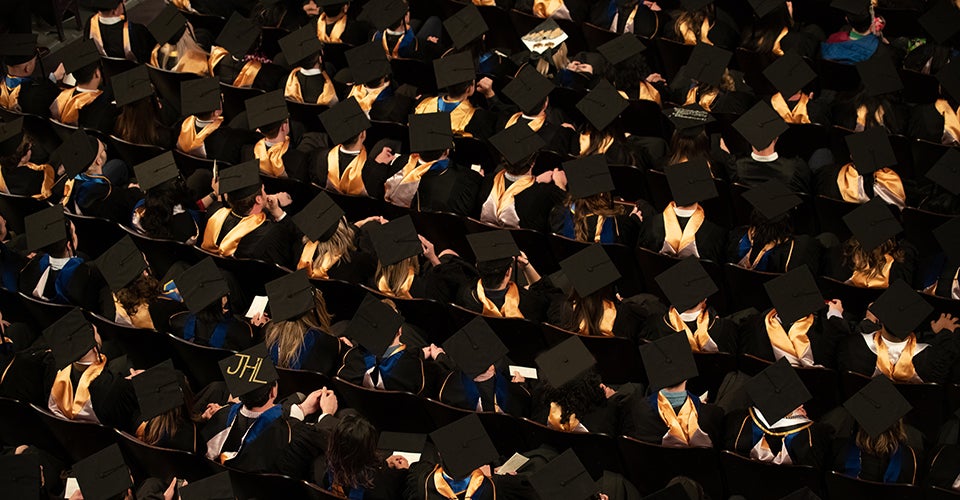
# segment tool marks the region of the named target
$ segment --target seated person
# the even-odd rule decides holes
[[[565,152],[576,135],[572,129],[562,125],[566,122],[559,111],[550,107],[549,95],[554,87],[552,82],[528,65],[520,70],[516,78],[503,88],[503,94],[518,106],[519,110],[508,117],[503,127],[505,129],[520,123],[524,124],[537,133],[544,141],[548,150],[560,152]]]
[[[729,59],[729,52],[717,54],[713,52],[720,49],[707,49],[698,47],[691,55],[689,62],[680,69],[678,74],[668,87],[670,101],[681,103],[684,108],[698,106],[707,112],[741,115],[747,112],[757,100],[752,90],[743,83],[744,76],[738,71],[725,69],[718,75],[701,70],[708,62],[716,58]]]
[[[712,178],[720,178],[735,170],[735,158],[723,150],[719,140],[715,141],[716,135],[707,135],[706,125],[716,121],[704,107],[697,104],[673,107],[664,112],[675,128],[671,136],[667,155],[657,160],[657,169],[665,171],[665,167],[699,160],[705,161],[709,167]]]
[[[51,118],[66,125],[95,129],[104,132],[112,130],[118,111],[112,103],[113,97],[112,92],[106,87],[99,56],[93,43],[88,40],[79,40],[66,48],[63,70],[73,76],[76,85],[62,90],[51,104],[49,110]],[[63,78],[57,71],[56,76]]]
[[[893,209],[879,200],[871,200],[848,214],[843,218],[854,234],[841,247],[833,248],[825,262],[829,276],[855,286],[865,288],[886,288],[891,283],[900,279],[912,284],[916,273],[917,259],[917,250],[908,242],[897,237],[902,230]]]
[[[935,260],[935,264],[931,267],[934,271],[928,274],[922,285],[925,293],[956,300],[960,300],[960,284],[957,283],[960,276],[960,249],[954,236],[960,228],[960,219],[955,218],[932,231],[943,249],[943,256]]]
[[[818,124],[827,126],[831,125],[831,118],[830,103],[821,97],[816,97],[814,91],[816,84],[816,74],[803,58],[793,52],[789,52],[770,64],[769,70],[765,72],[777,92],[770,98],[769,103],[781,118],[789,124]]]
[[[126,223],[141,192],[130,184],[128,166],[120,159],[108,159],[106,145],[95,137],[86,135],[83,131],[77,131],[68,138],[54,154],[61,164],[67,178],[63,188],[63,196],[61,203],[68,211],[78,214],[103,218],[119,223]]]
[[[172,4],[167,4],[148,27],[158,43],[153,49],[150,55],[149,65],[161,69],[178,73],[190,73],[203,77],[211,75],[209,60],[211,56],[199,46],[194,34],[193,27],[179,11]]]
[[[200,345],[237,351],[242,351],[253,346],[254,332],[250,324],[242,317],[233,313],[229,299],[230,289],[224,276],[212,259],[208,257],[175,277],[176,286],[188,310],[176,313],[169,318],[170,332],[186,340]]]
[[[563,164],[565,170],[553,172],[553,179],[569,192],[563,204],[554,208],[551,218],[554,233],[577,241],[589,243],[620,243],[631,247],[635,246],[640,227],[639,210],[635,208],[628,212],[627,208],[614,202],[614,197],[608,189],[614,185],[606,161],[602,156],[595,155]]]
[[[395,2],[382,0],[373,4],[365,6],[365,12],[361,19],[369,22],[376,31],[372,37],[372,41],[385,52],[389,59],[402,58],[420,58],[431,59],[438,58],[443,49],[438,43],[443,31],[441,20],[434,15],[421,22],[415,32],[411,20],[408,2]]]
[[[853,161],[840,167],[827,167],[818,172],[817,193],[851,203],[864,203],[875,197],[879,197],[885,202],[901,209],[905,206],[906,196],[900,176],[893,169],[877,164],[871,156],[871,151],[884,150],[888,140],[882,129],[870,129],[864,137],[866,144],[864,149],[852,148]]]
[[[748,28],[748,34],[742,46],[759,53],[768,61],[772,58],[781,57],[787,52],[793,52],[804,57],[815,58],[819,47],[819,42],[826,38],[819,26],[813,25],[804,26],[794,20],[792,8],[792,4],[775,2],[770,4],[754,4],[754,11],[759,19],[754,25],[752,31]]]
[[[840,300],[824,301],[808,268],[800,267],[770,281],[765,284],[766,291],[774,307],[747,319],[741,328],[741,352],[772,362],[785,358],[795,367],[835,367],[838,345],[849,333],[849,327],[842,317],[843,307]],[[826,305],[826,315],[820,312]]]
[[[584,158],[601,155],[609,164],[641,166],[648,161],[640,146],[626,134],[622,125],[606,111],[607,106],[614,108],[626,104],[626,100],[608,81],[604,80],[591,90],[591,95],[585,96],[578,104],[578,109],[584,109],[586,119],[574,135],[565,152],[573,156]]]
[[[252,147],[244,146],[241,152],[241,160],[246,161],[254,159],[258,161],[261,175],[270,177],[289,178],[300,180],[306,180],[308,176],[308,159],[312,148],[302,140],[302,134],[292,134],[289,114],[282,94],[279,90],[251,98],[246,101],[247,119],[250,128],[263,136]]]
[[[731,181],[751,187],[755,187],[769,180],[776,180],[788,186],[791,191],[798,193],[811,193],[811,172],[805,161],[795,157],[789,158],[780,156],[776,150],[776,146],[780,131],[786,131],[788,126],[770,106],[764,103],[758,103],[750,110],[749,114],[734,122],[734,127],[751,142],[752,151],[750,157],[737,159],[735,169],[729,176]]]
[[[286,75],[280,66],[262,62],[249,54],[260,36],[260,29],[252,22],[235,11],[230,17],[211,48],[208,64],[212,75],[222,83],[236,87],[249,88],[271,91],[280,87]]]
[[[495,500],[497,496],[496,481],[483,470],[489,468],[491,463],[498,459],[497,452],[478,417],[470,414],[429,434],[439,453],[439,460],[436,464],[429,460],[422,460],[411,465],[408,472],[404,494],[401,498],[408,500],[443,498],[458,498],[462,495],[473,500]]]
[[[459,53],[435,60],[436,77],[440,95],[435,97],[426,97],[417,104],[414,113],[421,114],[441,112],[450,114],[451,130],[456,137],[476,137],[482,139],[490,137],[495,131],[498,118],[495,109],[502,106],[492,88],[492,82],[487,77],[478,81],[472,57],[466,53]],[[481,94],[494,110],[488,109],[478,104],[479,98],[477,91]]]
[[[3,79],[0,85],[0,107],[10,111],[49,117],[50,107],[60,90],[42,75],[35,75],[39,58],[36,43],[36,36],[32,34],[7,34],[0,43],[3,47],[3,65],[6,69],[2,73]]]
[[[880,31],[883,25],[876,22],[870,0],[864,0],[860,2],[846,2],[842,4],[837,4],[838,8],[845,11],[845,17],[847,24],[839,31],[830,35],[821,45],[821,55],[823,59],[849,64],[855,64],[871,58],[885,42]]]
[[[659,25],[658,13],[659,7],[655,2],[647,2],[636,0],[610,0],[606,2],[599,2],[591,9],[592,13],[590,19],[590,23],[618,34],[631,33],[643,36],[653,36],[656,32]],[[652,9],[657,6],[657,10]]]
[[[911,112],[907,131],[909,136],[931,142],[954,146],[960,143],[960,131],[957,127],[958,122],[956,101],[951,94],[944,92],[931,104],[921,104],[914,107]]]
[[[287,64],[291,69],[285,81],[284,92],[284,97],[288,100],[295,102],[331,106],[339,101],[332,81],[323,68],[323,63],[321,51],[323,45],[316,37],[316,30],[311,26],[305,26],[281,39],[279,43]]]
[[[127,21],[125,16],[126,10],[125,0],[94,0],[88,3],[96,11],[84,27],[84,37],[93,40],[100,54],[108,57],[125,59],[142,63],[148,60],[149,52],[153,46],[153,39],[148,31],[143,25]]]
[[[368,44],[357,50],[350,50],[345,54],[349,67],[341,72],[346,79],[353,81],[345,99],[354,98],[368,118],[379,121],[386,121],[398,123],[405,123],[414,106],[417,95],[417,89],[407,84],[399,85],[392,80],[390,66],[385,54],[375,46]]]
[[[340,415],[337,424],[330,433],[324,453],[318,458],[314,468],[315,474],[312,482],[327,490],[346,497],[367,500],[386,500],[400,497],[409,463],[397,454],[384,459],[378,448],[378,431],[369,421],[358,413],[346,409]]]
[[[109,134],[124,141],[138,145],[157,146],[164,149],[170,149],[176,141],[180,116],[174,108],[161,103],[162,99],[156,95],[145,65],[141,65],[125,72],[112,76],[111,80],[115,96],[115,102],[120,110]]]
[[[664,34],[687,45],[696,45],[700,43],[714,45],[732,50],[739,45],[740,37],[740,28],[734,17],[712,2],[697,2],[693,4],[700,8],[682,10],[676,18],[672,29]]]
[[[80,305],[85,308],[89,306],[96,310],[96,296],[102,281],[94,275],[85,257],[77,254],[78,239],[74,224],[64,217],[62,206],[57,205],[36,213],[26,221],[27,247],[34,255],[19,272],[19,285],[22,292],[28,295],[55,303]]]
[[[371,164],[373,159],[369,159],[364,143],[370,123],[355,99],[347,98],[319,116],[327,134],[335,145],[327,150],[317,150],[313,155],[310,171],[310,177],[314,185],[339,193],[355,196],[368,196],[379,199],[383,198],[383,184],[387,174]]]
[[[219,83],[214,77],[185,81],[182,86],[181,99],[181,113],[186,117],[181,124],[176,144],[177,151],[193,156],[219,160],[233,164],[240,163],[240,152],[245,141],[244,135],[238,130],[232,129],[224,123],[222,112],[222,100]]]
[[[53,167],[48,164],[38,164],[31,162],[33,151],[32,139],[23,130],[23,118],[0,124],[0,192],[18,196],[28,196],[41,201],[51,197],[53,184],[56,179]]]
[[[369,223],[379,224],[386,221],[380,217],[370,217],[353,224],[347,221],[342,212],[325,193],[321,193],[294,218],[294,222],[303,234],[303,248],[296,269],[304,269],[311,279],[334,279],[354,283],[364,283],[369,281],[376,271],[377,263],[371,243],[365,233],[358,229]],[[312,214],[324,214],[318,218]]]
[[[211,205],[216,198],[215,193],[204,196],[198,201],[194,200],[176,165],[172,153],[168,152],[134,167],[139,187],[145,192],[144,198],[137,202],[132,212],[130,225],[139,232],[153,238],[169,239],[191,245],[195,244],[200,235],[200,227],[205,222],[204,215],[199,210]],[[194,184],[203,184],[209,175],[204,170],[196,170],[189,181]]]
[[[136,418],[137,423],[135,434],[138,439],[148,445],[196,453],[204,450],[197,450],[198,424],[192,417],[193,394],[183,373],[173,368],[172,364],[169,360],[144,371],[135,371],[131,379],[131,384],[137,399],[140,411]]]
[[[368,40],[368,33],[369,27],[364,24],[349,17],[350,0],[328,0],[320,2],[319,14],[316,19],[316,36],[323,44],[344,44],[352,46],[359,46]],[[313,0],[309,0],[305,3],[313,3]]]
[[[323,373],[331,373],[340,366],[340,341],[330,333],[331,314],[327,311],[323,294],[309,283],[306,273],[301,270],[266,284],[271,316],[262,318],[267,321],[264,326],[265,342],[271,358],[277,366],[288,369],[313,371]]]
[[[345,341],[350,348],[344,355],[342,365],[337,372],[337,376],[353,384],[373,389],[404,391],[421,394],[425,386],[423,361],[419,350],[409,348],[403,340],[402,318],[395,309],[395,305],[389,300],[378,300],[368,295],[349,324],[344,334]]]

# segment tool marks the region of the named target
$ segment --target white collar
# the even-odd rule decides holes
[[[682,209],[675,206],[674,209],[675,214],[679,217],[688,218],[692,216],[696,211],[697,206],[695,205],[693,209]]]
[[[755,414],[764,426],[769,429],[774,429],[793,426],[809,422],[809,418],[803,417],[785,417],[777,421],[772,425],[769,424],[758,408],[754,406],[753,409]]]
[[[883,342],[888,348],[893,349],[898,349],[902,351],[905,347],[908,341],[909,340],[905,340],[898,342],[889,341],[881,337]]]
[[[760,155],[755,152],[751,152],[752,159],[758,162],[772,162],[777,160],[779,156],[775,150],[771,155]]]
[[[100,90],[98,89],[85,89],[78,86],[74,88],[77,92],[84,93],[90,93],[97,92]]]
[[[679,315],[682,321],[686,322],[690,322],[696,320],[702,312],[702,308],[695,311],[680,313]]]
[[[504,172],[505,179],[511,182],[515,182],[518,180],[527,176],[527,174],[517,175],[517,176]]]
[[[72,257],[57,258],[50,256],[49,261],[50,268],[54,270],[60,270],[69,262]]]
[[[524,119],[532,121],[538,118],[536,117],[538,116],[529,116],[525,114],[521,113],[521,117]]]
[[[123,21],[124,20],[123,16],[111,17],[100,16],[99,19],[100,24],[109,25],[114,25]]]
[[[245,406],[241,406],[240,411],[241,415],[247,418],[259,418],[264,412],[255,412],[246,408]]]
[[[202,128],[212,123],[214,122],[211,120],[202,120],[198,118],[195,121],[195,125]]]
[[[386,34],[393,36],[401,36],[405,34],[405,31],[384,30]]]
[[[322,72],[322,68],[303,68],[305,69],[301,69],[300,73],[305,76],[312,76],[320,74]]]
[[[356,156],[360,153],[360,150],[349,150],[345,148],[342,146],[340,146],[339,152],[344,154]]]

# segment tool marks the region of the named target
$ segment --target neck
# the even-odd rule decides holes
[[[881,336],[885,342],[894,343],[898,343],[903,342],[907,338],[902,339],[895,336],[891,334],[887,331],[885,327],[881,327]]]
[[[79,89],[88,90],[98,90],[101,82],[97,79],[95,79],[90,81],[82,83],[77,83],[76,87]]]
[[[286,134],[282,133],[278,133],[278,134],[272,137],[265,137],[265,141],[268,143],[273,144],[283,143],[286,138]]]
[[[774,143],[763,149],[752,148],[754,154],[760,156],[771,156],[776,152]]]
[[[667,387],[663,389],[662,390],[666,392],[685,392],[686,390],[686,381],[684,381],[679,384],[675,386],[669,387]]]
[[[242,407],[249,411],[255,413],[262,413],[270,409],[274,404],[274,399],[270,399],[267,403],[261,406],[252,408]]]
[[[14,77],[23,78],[31,76],[32,72],[28,72],[25,66],[21,65],[15,66],[9,66],[7,72],[9,76]]]
[[[338,14],[331,16],[324,14],[326,16],[325,20],[327,24],[332,24],[340,20],[346,14],[343,12],[338,13]]]

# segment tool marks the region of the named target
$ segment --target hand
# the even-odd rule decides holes
[[[68,500],[83,500],[83,496],[80,490],[78,488],[69,498]]]
[[[720,142],[720,149],[729,154],[730,154],[730,151],[727,146],[725,142],[724,138],[721,137]]]
[[[605,397],[606,398],[608,399],[614,395],[617,392],[604,384],[601,383],[600,388],[604,391]]]
[[[489,464],[486,464],[482,466],[478,469],[483,473],[484,476],[488,478],[492,477],[491,469]]]
[[[635,216],[637,218],[642,222],[643,220],[643,215],[639,208],[635,206],[634,206],[630,214],[631,216]]]
[[[844,310],[843,308],[842,301],[838,299],[833,299],[827,302],[829,311],[834,312],[842,316]]]
[[[877,324],[881,324],[878,318],[868,309],[865,314],[864,319],[872,322]]]
[[[427,239],[421,235],[418,235],[421,243],[423,254],[425,256],[432,261],[436,257],[434,244]]]
[[[428,36],[426,39],[428,42],[436,44],[439,43],[439,38],[435,36]]]
[[[164,500],[175,500],[178,498],[177,493],[177,484],[178,478],[174,477],[163,494]],[[184,486],[188,482],[184,481]]]
[[[520,255],[516,257],[517,264],[519,269],[522,270],[530,264],[528,258],[525,253],[521,251]]]
[[[280,218],[283,214],[283,209],[281,208],[280,201],[276,195],[267,195],[265,202],[265,207],[272,217],[275,220]]]
[[[289,193],[285,192],[280,192],[273,195],[277,201],[278,205],[281,207],[286,207],[292,204],[292,198]]]
[[[345,337],[339,337],[339,341],[351,348],[354,347],[353,343],[348,339]]]
[[[606,494],[602,493],[599,493],[599,495],[598,500],[609,500],[609,498]]]
[[[320,408],[319,402],[326,388],[324,387],[310,393],[298,406],[299,406],[304,415],[310,415],[315,413],[322,408]]]
[[[643,3],[648,9],[654,12],[658,12],[662,10],[661,9],[657,3],[653,1],[644,0]]]
[[[201,420],[208,421],[216,413],[223,407],[216,403],[209,403],[206,407],[204,411],[201,415]]]
[[[361,227],[366,224],[370,222],[376,222],[380,224],[386,224],[387,220],[381,216],[373,216],[366,218],[354,223],[357,227]]]
[[[213,192],[216,196],[220,196],[219,187],[219,178],[218,176],[214,176],[211,181],[211,188]]]
[[[525,382],[525,378],[523,376],[522,377],[518,371],[514,371],[512,374],[511,382],[514,383],[521,383],[521,384]]]
[[[395,156],[392,149],[388,147],[384,147],[378,155],[376,156],[375,161],[382,164],[390,164],[394,160]]]
[[[567,183],[567,179],[564,171],[558,169],[554,169],[554,172],[552,178],[554,184],[561,189],[566,190]]]
[[[261,327],[270,321],[269,317],[265,312],[255,314],[250,321],[253,326]]]
[[[310,0],[304,4],[303,4],[302,8],[308,16],[319,16],[320,10],[314,0]]]
[[[958,319],[947,313],[942,313],[936,321],[931,321],[931,328],[934,333],[938,333],[945,329],[951,332],[955,331],[958,326],[960,326]]]
[[[487,77],[483,77],[477,82],[476,87],[476,91],[488,99],[494,97],[495,93],[493,89],[493,82],[491,78]]]
[[[536,183],[551,183],[553,180],[554,170],[549,170],[542,173],[536,177]]]
[[[20,455],[27,451],[29,449],[29,445],[21,445],[16,447],[14,455]]]
[[[325,387],[321,389],[323,392],[319,399],[319,406],[322,412],[322,413],[332,415],[336,414],[338,407],[338,401],[336,396],[332,390],[329,390]]]
[[[397,455],[393,455],[385,459],[389,469],[405,470],[408,469],[410,464],[407,459],[401,456]]]
[[[651,83],[666,82],[666,81],[662,76],[661,74],[657,73],[651,73],[644,79],[649,83]]]
[[[564,123],[561,123],[561,126],[569,129],[572,130],[576,131],[576,127],[572,124],[566,122],[562,122]]]
[[[137,376],[138,375],[144,372],[146,370],[136,370],[130,367],[129,371],[129,375],[126,376],[125,379],[130,380]]]
[[[61,62],[54,71],[53,74],[56,80],[61,82],[66,75],[66,71],[64,66]]]

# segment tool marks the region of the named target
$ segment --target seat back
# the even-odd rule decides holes
[[[137,62],[122,58],[109,57],[101,55],[100,62],[103,73],[108,81],[114,76],[137,67]]]
[[[114,430],[99,424],[79,422],[62,419],[37,406],[31,405],[36,419],[45,426],[58,441],[67,454],[63,455],[72,462],[76,462],[97,452],[118,441],[118,436]]]
[[[150,65],[146,65],[157,95],[168,105],[172,107],[176,115],[182,116],[181,109],[181,86],[182,82],[199,78],[199,76],[191,73],[182,73],[165,70]]]
[[[264,93],[264,91],[253,87],[238,87],[221,82],[220,87],[223,99],[222,110],[223,116],[227,123],[241,113],[245,111],[245,100],[255,97]]]
[[[67,304],[59,304],[36,298],[23,292],[19,292],[20,304],[32,319],[37,331],[42,331],[57,321],[73,309],[75,306]]]
[[[294,393],[300,393],[307,395],[316,390],[323,388],[332,389],[333,384],[330,378],[326,375],[317,372],[305,370],[299,370],[284,368],[278,366],[276,369],[278,376],[278,400]]]
[[[763,284],[780,275],[779,274],[750,270],[729,263],[722,266],[725,288],[728,293],[726,294],[732,310],[739,310],[752,307],[761,311],[772,306]]]
[[[111,134],[108,138],[109,147],[115,152],[118,157],[132,167],[155,157],[163,153],[166,149],[157,146],[142,144],[138,144],[126,141]]]
[[[870,303],[876,300],[885,289],[875,288],[863,288],[828,277],[819,277],[817,281],[822,294],[826,300],[837,298],[842,300],[844,310],[855,317],[862,317]]]
[[[846,241],[852,234],[850,230],[843,221],[844,216],[859,206],[857,203],[850,203],[832,198],[822,195],[817,195],[813,200],[820,231],[833,233],[842,241]]]
[[[525,418],[517,421],[526,436],[527,450],[544,445],[548,445],[558,450],[573,449],[589,473],[594,477],[598,477],[605,471],[623,473],[623,467],[618,450],[617,441],[614,437],[599,433],[583,433],[556,431],[530,419]]]
[[[31,197],[6,194],[0,193],[0,211],[6,221],[7,230],[19,234],[25,234],[25,226],[24,221],[25,217],[49,207],[50,202],[38,200]]]
[[[826,476],[825,480],[827,492],[830,498],[859,498],[875,500],[919,500],[923,498],[923,489],[915,485],[901,484],[892,484],[879,483],[846,476],[832,470]]]
[[[161,480],[164,484],[168,484],[174,477],[192,482],[220,472],[223,468],[203,456],[204,450],[200,450],[199,454],[155,446],[144,443],[134,436],[120,431],[115,431],[118,436],[117,440],[125,459],[126,463],[137,482],[153,477]],[[202,447],[204,443],[198,443]]]
[[[615,187],[613,193],[614,196],[627,202],[633,203],[641,199],[648,199],[650,195],[646,182],[644,171],[640,168],[630,165],[610,164],[609,169]]]
[[[602,379],[609,384],[620,384],[630,382],[647,382],[643,364],[636,346],[632,340],[620,337],[598,337],[579,335],[580,339],[597,360],[596,368]],[[549,324],[541,324],[541,330],[549,347],[556,345],[575,334]]]
[[[178,369],[184,372],[190,381],[192,387],[204,387],[210,383],[223,381],[218,362],[234,354],[234,352],[229,350],[198,345],[177,337],[172,334],[168,334],[168,344],[171,349],[173,362]]]
[[[741,495],[746,498],[779,498],[787,495],[805,486],[816,493],[821,491],[820,480],[820,472],[813,467],[798,465],[775,465],[740,456],[729,451],[722,451],[720,455],[720,463],[727,487],[727,495]],[[867,498],[869,497],[832,496],[830,498]]]
[[[126,233],[117,223],[98,217],[81,215],[65,212],[66,217],[74,224],[78,240],[78,246],[77,251],[85,254],[91,258],[96,259],[121,239]]]
[[[167,335],[153,330],[148,330],[119,324],[92,312],[86,311],[85,316],[96,328],[102,340],[105,352],[111,352],[107,346],[115,347],[115,351],[127,355],[129,361],[137,368],[146,368],[151,367],[172,357],[173,353],[166,340]]]
[[[0,442],[5,446],[15,447],[24,444],[29,444],[46,451],[57,457],[67,457],[67,451],[56,436],[38,417],[34,408],[30,404],[0,396],[0,438]]]
[[[723,498],[722,480],[718,464],[718,451],[711,448],[670,448],[643,442],[626,436],[622,436],[617,439],[618,448],[626,469],[623,474],[645,495],[661,489],[676,476],[686,476],[697,481],[712,498]]]
[[[334,389],[341,402],[346,406],[356,410],[368,419],[381,431],[428,433],[434,430],[430,416],[420,398],[412,393],[396,391],[374,390],[355,385],[336,376],[333,380]],[[403,412],[398,412],[397,408],[403,408]]]
[[[822,88],[833,90],[838,92],[853,91],[857,89],[861,82],[860,76],[854,65],[846,64],[824,59],[817,59],[817,72]]]
[[[685,44],[664,38],[656,38],[654,41],[664,69],[664,78],[671,82],[674,79],[682,66],[685,65],[693,50],[694,46]]]

